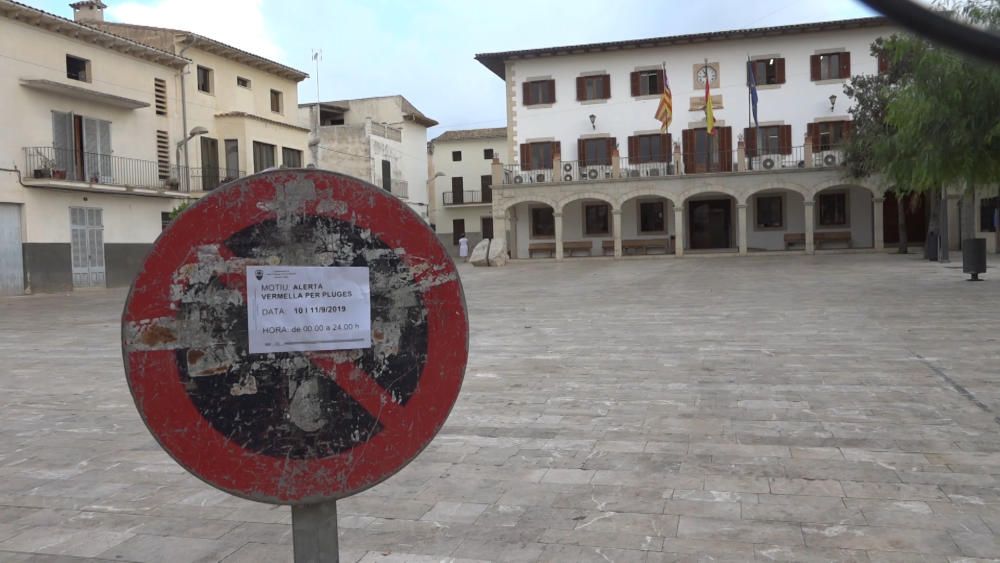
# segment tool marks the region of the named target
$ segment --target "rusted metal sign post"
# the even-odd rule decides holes
[[[336,501],[383,481],[411,461],[439,431],[458,396],[468,356],[468,322],[462,287],[454,265],[432,231],[415,213],[389,193],[354,178],[317,170],[282,170],[250,176],[212,192],[175,219],[161,235],[134,282],[123,313],[123,353],[128,384],[144,422],[161,446],[188,471],[215,487],[253,501],[292,505],[295,562],[337,561]]]

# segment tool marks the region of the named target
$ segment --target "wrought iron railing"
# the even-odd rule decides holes
[[[492,190],[484,191],[464,191],[458,192],[454,191],[450,191],[442,193],[442,201],[444,205],[480,204],[488,203],[492,203]]]
[[[190,191],[210,191],[230,181],[237,179],[246,175],[245,171],[230,169],[219,167],[200,167],[198,168],[191,168],[190,183]],[[183,186],[184,179],[182,174],[179,181]],[[179,172],[183,173],[183,167],[181,167]]]
[[[125,157],[50,147],[24,147],[27,175],[31,178],[61,180],[123,186],[158,188],[165,187],[171,171],[169,165],[165,168],[157,162]]]
[[[27,177],[34,179],[45,179],[116,186],[189,191],[209,191],[229,181],[246,175],[245,171],[216,167],[191,167],[189,177],[184,167],[172,166],[165,163],[112,155],[49,147],[25,147]],[[186,189],[185,180],[190,177],[190,186]]]
[[[673,154],[665,161],[653,161],[647,158],[618,158],[616,164],[592,164],[580,161],[560,161],[558,170],[533,168],[524,170],[517,164],[503,165],[503,181],[504,185],[542,183],[557,181],[573,182],[596,181],[615,179],[635,179],[718,173],[774,172],[785,169],[814,168],[841,166],[845,163],[843,152],[839,147],[817,147],[817,150],[809,151],[803,146],[784,148],[784,152],[744,154],[736,150],[719,153],[700,152]]]

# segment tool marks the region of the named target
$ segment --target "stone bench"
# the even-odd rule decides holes
[[[650,249],[659,248],[663,249],[663,253],[670,253],[673,248],[672,238],[665,238],[661,239],[622,239],[622,248],[623,254],[630,250],[635,251],[643,250],[643,254],[648,254]],[[602,248],[605,252],[614,250],[614,240],[607,241],[602,241]]]
[[[586,251],[590,256],[593,245],[591,241],[564,241],[562,245],[565,256],[572,256],[574,252],[581,251]],[[534,243],[529,243],[528,248],[529,259],[533,256],[535,252],[545,252],[554,257],[556,246],[556,242],[538,242]]]
[[[846,243],[848,248],[852,247],[851,233],[848,231],[825,231],[823,232],[815,232],[813,238],[817,248],[822,244],[831,242]],[[805,244],[805,233],[787,233],[783,236],[786,249],[795,244]]]

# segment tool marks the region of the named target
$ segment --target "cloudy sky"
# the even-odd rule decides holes
[[[318,85],[321,99],[327,100],[395,94],[402,94],[441,125],[430,132],[429,139],[445,130],[504,126],[503,81],[473,59],[476,53],[524,49],[840,19],[875,15],[868,8],[853,0],[826,0],[817,3],[798,0],[717,0],[711,3],[682,0],[562,0],[507,0],[503,3],[463,0],[104,0],[109,6],[107,20],[179,28],[199,33],[308,72],[312,77],[300,83],[299,102],[314,101],[317,96],[316,66],[310,57],[314,49],[322,50]],[[69,0],[21,0],[41,9],[72,19]]]

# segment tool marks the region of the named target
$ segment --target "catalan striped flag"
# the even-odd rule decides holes
[[[663,83],[663,89],[659,104],[654,117],[661,122],[661,130],[666,132],[672,120],[672,96],[665,68],[665,64],[662,65]]]

